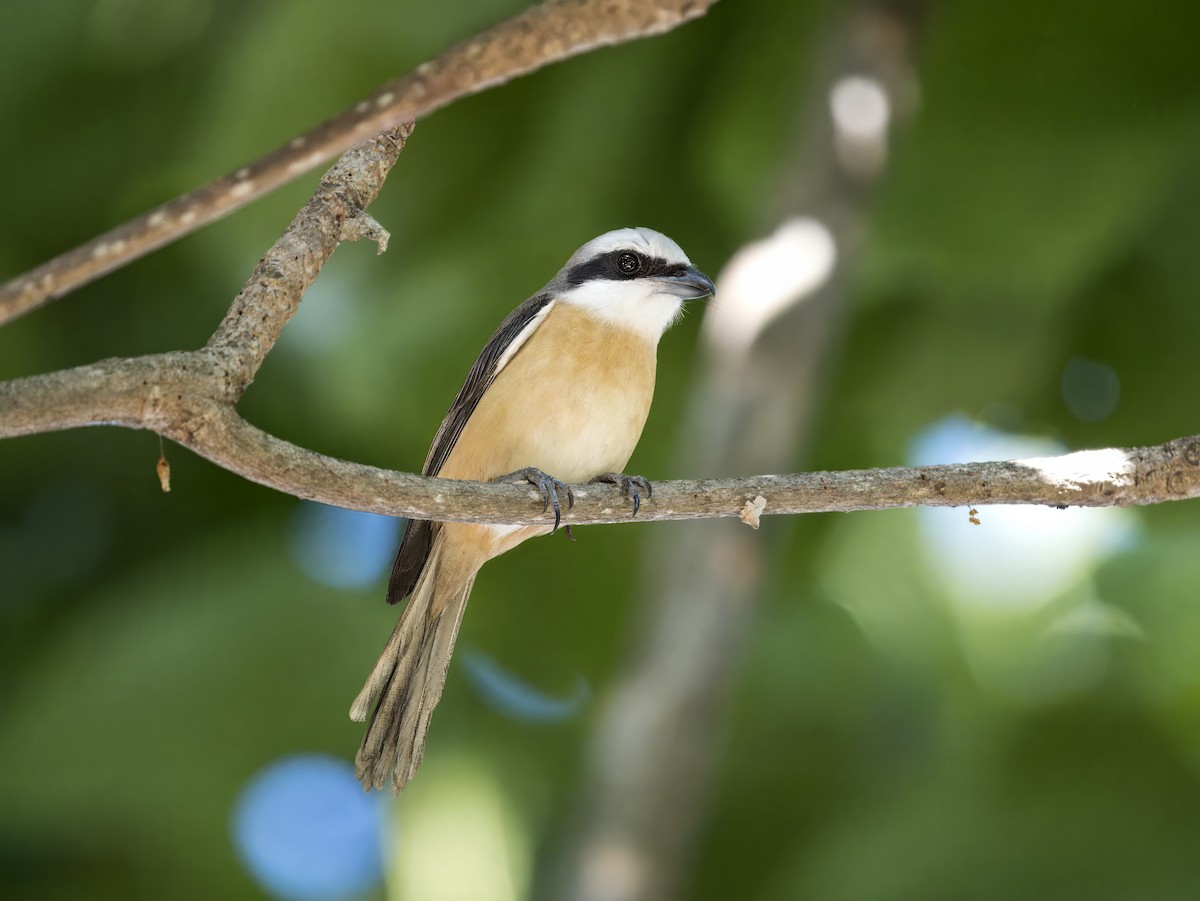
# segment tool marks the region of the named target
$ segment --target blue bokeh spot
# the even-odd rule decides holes
[[[291,548],[294,560],[304,572],[319,583],[336,588],[357,588],[372,584],[384,576],[395,552],[402,520],[380,515],[347,510],[315,503],[303,503],[297,510],[293,521]]]
[[[465,648],[460,655],[470,683],[480,697],[496,711],[512,719],[527,722],[552,722],[570,719],[580,712],[591,696],[590,688],[582,676],[577,674],[573,690],[565,697],[550,696],[517,677],[488,655]]]
[[[348,763],[320,755],[295,755],[275,762],[254,776],[238,798],[233,820],[234,841],[244,862],[261,886],[276,898],[301,900],[340,898],[364,892],[379,884],[383,874],[386,807],[381,793],[364,793]]]

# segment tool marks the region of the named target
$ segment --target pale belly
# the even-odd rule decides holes
[[[649,411],[655,380],[655,347],[643,337],[595,321],[588,314],[557,308],[506,366],[480,401],[439,473],[443,477],[487,480],[531,465],[566,482],[585,482],[600,474],[623,470],[636,446]]]

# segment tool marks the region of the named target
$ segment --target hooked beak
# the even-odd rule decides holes
[[[661,281],[665,292],[684,300],[689,300],[715,296],[715,287],[710,278],[693,266],[688,266],[681,274],[664,277]]]

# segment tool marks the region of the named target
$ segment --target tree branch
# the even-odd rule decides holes
[[[409,121],[347,151],[322,178],[311,200],[300,210],[282,236],[261,259],[206,346],[226,360],[226,380],[222,394],[236,402],[250,383],[299,305],[302,296],[342,241],[368,238],[377,242],[380,254],[386,250],[389,234],[365,211],[379,193],[415,125]]]
[[[74,369],[0,383],[0,438],[102,423],[148,429],[175,441],[233,473],[294,496],[360,511],[434,520],[533,524],[553,521],[543,510],[540,493],[520,486],[448,480],[377,468],[322,455],[276,438],[245,422],[237,413],[229,392],[224,361],[207,348],[197,351],[106,361]],[[918,506],[977,506],[989,504],[1025,504],[1092,507],[1141,505],[1200,497],[1200,438],[1198,434],[1151,447],[1084,451],[1061,456],[1013,461],[654,482],[654,497],[642,501],[638,522],[739,516],[758,496],[766,500],[762,515],[847,511]],[[576,506],[563,515],[563,523],[586,524],[629,521],[630,504],[613,485],[575,485]]]
[[[704,14],[715,0],[549,0],[454,46],[409,74],[382,85],[359,103],[253,162],[170,201],[59,256],[0,286],[0,325],[34,309],[234,211],[330,159],[355,144],[394,126],[422,117],[458,99],[504,83],[547,65],[603,46],[659,34]]]
[[[151,430],[248,479],[299,497],[357,510],[425,519],[528,524],[550,522],[537,491],[519,486],[449,481],[376,468],[321,455],[267,434],[241,419],[235,407],[315,276],[342,240],[370,237],[384,247],[388,235],[366,213],[412,130],[409,122],[347,152],[321,181],[314,195],[263,259],[204,348],[109,361],[0,383],[0,438],[100,424]],[[1085,452],[1041,460],[655,483],[654,497],[643,500],[639,521],[744,516],[857,510],[920,505],[956,506],[1007,503],[1088,506],[1144,504],[1200,496],[1200,435],[1149,448]],[[372,129],[397,111],[425,110],[551,60],[603,44],[660,31],[703,12],[713,0],[663,0],[657,6],[630,0],[552,0],[447,53],[441,61],[389,86],[410,99],[378,98],[377,112],[364,114]],[[575,485],[576,505],[562,519],[577,524],[628,521],[630,504],[612,485]],[[348,125],[337,134],[358,135]]]

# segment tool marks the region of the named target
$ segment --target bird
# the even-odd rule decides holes
[[[574,499],[570,483],[607,482],[618,486],[637,514],[643,496],[652,496],[652,486],[645,478],[623,474],[649,413],[655,382],[657,345],[664,332],[681,317],[685,301],[713,296],[715,286],[672,239],[650,228],[638,227],[610,231],[582,245],[548,283],[505,317],[480,354],[437,431],[423,467],[423,475],[465,480],[531,483],[543,494],[543,510],[554,509],[554,524],[508,525],[407,521],[386,592],[390,605],[410,598],[390,638],[349,713],[353,721],[369,721],[356,758],[356,772],[365,789],[383,788],[390,777],[395,795],[414,777],[423,756],[431,716],[441,696],[459,627],[476,576],[483,564],[530,538],[558,531],[564,500],[569,510]]]

